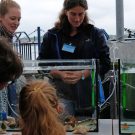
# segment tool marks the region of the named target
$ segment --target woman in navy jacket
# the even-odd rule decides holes
[[[91,59],[95,58],[100,60],[100,75],[102,76],[109,70],[110,66],[109,47],[107,46],[106,39],[103,29],[96,28],[93,24],[89,24],[89,20],[86,12],[88,8],[87,1],[85,0],[65,0],[63,4],[63,8],[59,17],[59,21],[55,23],[55,27],[49,30],[45,34],[43,38],[43,41],[40,50],[38,59],[42,60],[49,59]],[[62,99],[62,101],[70,114],[74,114],[74,102],[78,106],[82,108],[86,108],[92,104],[89,101],[91,97],[90,87],[92,86],[85,87],[87,84],[90,78],[90,71],[86,70],[82,71],[64,71],[54,70],[50,72],[53,77],[55,78],[56,86],[58,90],[58,92]],[[76,97],[77,93],[82,96]],[[82,80],[82,75],[84,78],[84,80]]]

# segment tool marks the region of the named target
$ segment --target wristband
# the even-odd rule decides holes
[[[85,78],[84,74],[84,70],[82,70],[82,75],[81,79],[84,80]]]

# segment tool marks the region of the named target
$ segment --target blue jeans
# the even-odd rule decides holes
[[[8,99],[11,106],[14,111],[16,111],[17,107],[16,108],[17,102],[16,88],[15,83],[8,86]],[[8,116],[9,115],[13,117],[15,117],[15,115],[9,106]]]

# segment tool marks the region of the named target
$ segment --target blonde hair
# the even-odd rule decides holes
[[[64,127],[58,118],[58,114],[56,110],[56,108],[58,104],[58,99],[57,97],[55,88],[49,83],[45,81],[41,80],[35,80],[23,87],[20,93],[19,104],[19,108],[21,116],[21,123],[22,131],[22,135],[64,135],[65,133]]]
[[[20,5],[15,1],[13,0],[1,0],[0,5],[0,16],[3,16],[8,13],[9,8],[11,8],[15,7],[21,9]]]

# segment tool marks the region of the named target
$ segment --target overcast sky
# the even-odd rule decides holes
[[[54,22],[56,21],[62,6],[64,0],[15,0],[21,5],[22,11],[22,17],[20,25],[18,29],[18,31],[24,31],[28,33],[29,34],[33,32],[38,26],[44,31],[46,31],[54,26]],[[88,12],[89,18],[91,18],[94,22],[96,27],[103,28],[109,33],[107,34],[111,34],[115,35],[116,33],[116,5],[115,1],[117,0],[87,0],[88,2],[89,8],[87,12]],[[127,28],[131,29],[135,29],[135,19],[134,15],[135,11],[135,0],[123,0],[124,6],[124,27]]]

